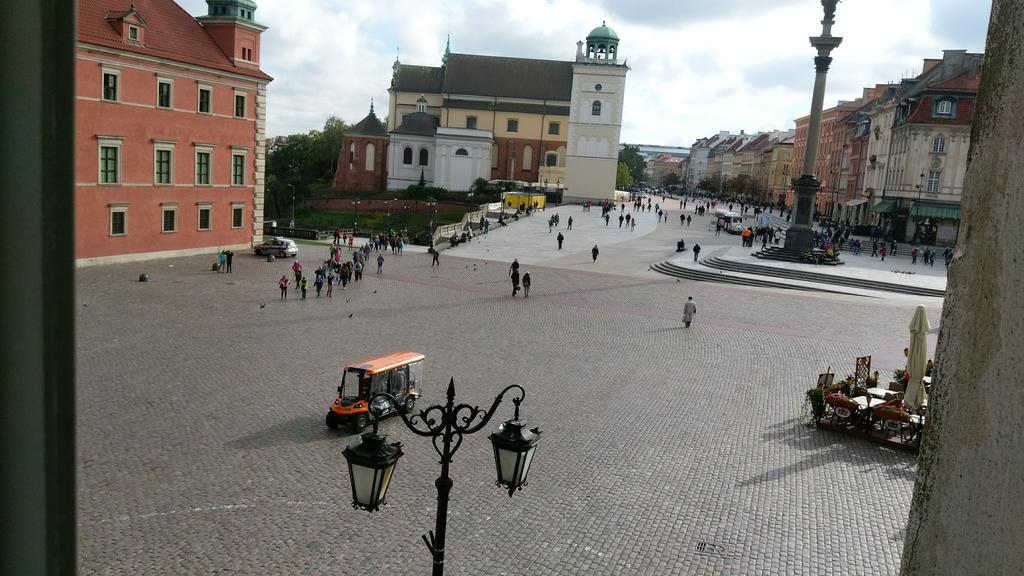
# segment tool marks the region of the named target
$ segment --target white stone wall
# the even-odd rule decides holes
[[[435,144],[437,157],[434,178],[435,185],[451,190],[466,192],[478,177],[490,181],[492,140],[490,131],[439,129]],[[466,157],[455,154],[460,148],[467,152]],[[468,132],[480,133],[475,135],[464,134]]]
[[[628,69],[624,66],[601,64],[575,63],[573,67],[574,72],[566,150],[566,181],[568,197],[597,199],[610,198],[614,191],[624,98],[625,80]],[[601,102],[600,114],[593,115],[593,102]]]
[[[263,233],[265,198],[266,141],[266,94],[267,84],[261,81],[258,85],[256,97],[256,126],[254,147],[255,157],[254,194],[252,216],[252,225],[253,245],[262,241]]]
[[[429,185],[433,184],[436,163],[435,144],[433,137],[402,134],[391,134],[388,156],[388,189],[403,189],[413,184],[418,184],[422,172],[425,182]],[[411,147],[413,151],[412,163],[408,165],[403,164],[403,155],[405,147]],[[420,149],[426,149],[428,153],[428,162],[426,166],[419,166],[419,153]]]

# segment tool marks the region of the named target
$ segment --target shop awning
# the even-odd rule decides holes
[[[845,202],[843,205],[847,207],[851,207],[858,206],[867,202],[869,200],[866,198],[859,198]]]
[[[886,199],[882,200],[871,208],[872,212],[883,214],[893,214],[897,212],[897,201],[893,199]]]
[[[928,201],[918,201],[913,204],[910,213],[910,217],[919,218],[946,219],[959,221],[961,218],[961,209],[959,204],[934,202]]]

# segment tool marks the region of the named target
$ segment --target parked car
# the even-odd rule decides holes
[[[293,257],[297,256],[298,248],[296,244],[292,239],[277,237],[259,244],[253,248],[256,255],[262,255],[269,254],[281,257],[289,256]]]

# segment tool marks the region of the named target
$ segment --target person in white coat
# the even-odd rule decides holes
[[[684,306],[683,315],[683,320],[685,327],[689,327],[697,310],[695,303],[693,300],[692,296],[687,298],[688,299]]]

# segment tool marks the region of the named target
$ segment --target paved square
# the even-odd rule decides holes
[[[427,440],[414,436],[396,419],[381,424],[391,441],[403,441],[405,452],[389,493],[390,506],[372,515],[352,508],[342,451],[352,434],[331,432],[323,424],[343,364],[394,350],[415,350],[427,354],[425,405],[442,401],[445,383],[454,376],[458,400],[487,405],[504,385],[519,383],[528,391],[521,416],[544,431],[528,486],[512,498],[494,486],[493,459],[485,432],[468,437],[451,466],[454,483],[448,524],[447,573],[540,575],[540,574],[896,574],[915,472],[915,456],[800,425],[800,406],[817,373],[831,365],[840,377],[852,371],[854,356],[903,349],[914,302],[682,282],[646,270],[654,262],[673,256],[679,212],[669,212],[669,223],[625,232],[621,242],[605,237],[599,262],[590,263],[588,229],[598,226],[599,210],[562,209],[560,229],[574,242],[573,251],[532,260],[524,244],[524,269],[534,278],[530,299],[509,297],[508,248],[497,249],[501,234],[527,236],[544,227],[542,218],[527,219],[464,247],[441,253],[441,266],[431,268],[428,254],[387,255],[383,276],[371,275],[331,298],[300,300],[293,292],[283,304],[275,283],[292,262],[236,255],[234,275],[209,272],[212,256],[83,269],[77,274],[80,569],[83,574],[428,574],[431,561],[419,535],[433,527],[437,457]],[[694,326],[681,328],[681,303],[691,294],[699,306]],[[327,248],[301,246],[300,258],[308,270]],[[501,407],[490,427],[511,414],[511,405]],[[938,325],[939,303],[929,303],[933,325]],[[574,232],[564,232],[566,216],[574,215]],[[135,282],[140,271],[152,275],[148,285]]]

